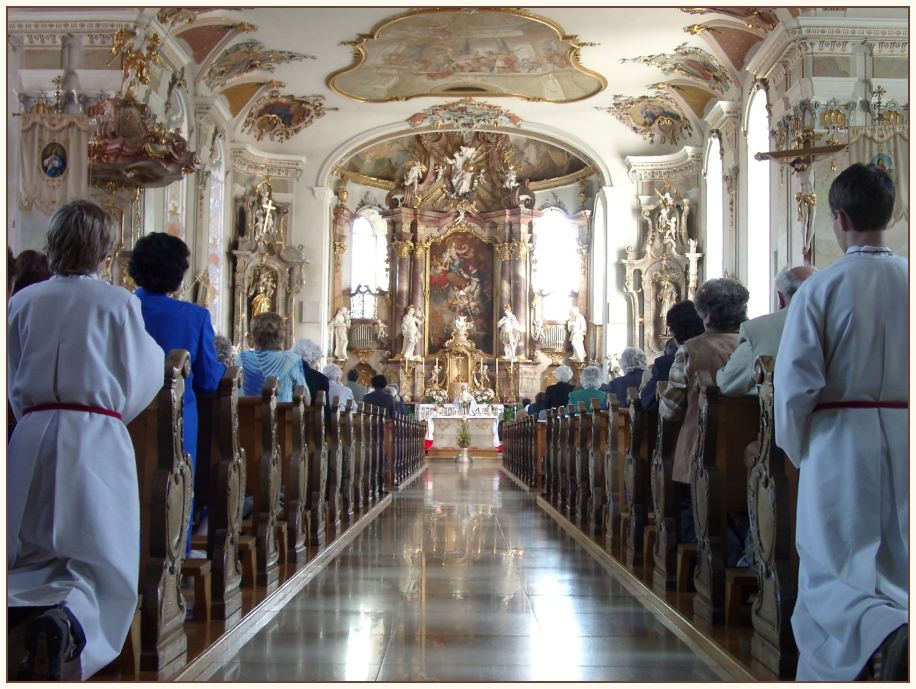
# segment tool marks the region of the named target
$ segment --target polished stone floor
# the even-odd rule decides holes
[[[689,681],[729,679],[713,662],[699,656],[536,505],[535,497],[519,489],[493,460],[479,460],[465,468],[447,460],[435,460],[411,486],[394,496],[392,505],[240,648],[226,651],[199,679],[236,681],[327,681],[344,680],[509,681],[562,680]]]

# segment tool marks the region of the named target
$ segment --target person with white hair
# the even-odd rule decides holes
[[[554,372],[557,383],[546,387],[545,394],[545,409],[566,406],[568,403],[569,394],[574,390],[574,386],[568,382],[573,378],[573,371],[568,365],[560,365]]]
[[[573,404],[578,410],[578,402],[584,402],[586,409],[590,408],[591,400],[596,398],[600,402],[604,400],[606,396],[601,389],[602,383],[604,379],[604,373],[600,367],[596,365],[589,365],[582,370],[580,374],[580,381],[581,387],[569,393],[568,404]]]
[[[605,387],[606,392],[616,396],[621,407],[628,406],[627,396],[628,388],[633,387],[639,389],[645,371],[647,367],[647,357],[643,350],[637,347],[625,347],[621,354],[618,365],[625,374],[610,381]]]
[[[762,355],[777,357],[789,304],[804,281],[818,270],[812,266],[798,266],[793,268],[785,267],[775,277],[774,284],[777,294],[778,310],[774,313],[768,314],[743,322],[739,329],[739,344],[725,365],[716,373],[716,382],[721,394],[736,396],[757,394],[757,387],[754,379],[756,359]]]
[[[338,401],[338,408],[345,411],[347,399],[355,401],[353,393],[350,389],[341,383],[343,373],[341,368],[337,364],[330,363],[325,366],[322,372],[329,379],[329,395],[332,404],[335,397]]]
[[[322,351],[318,344],[310,339],[300,339],[295,342],[291,350],[302,358],[302,366],[306,384],[309,390],[310,398],[314,400],[319,390],[324,391],[325,397],[326,422],[330,420],[330,389],[328,377],[317,369],[322,355]]]
[[[405,416],[409,413],[399,394],[399,389],[397,385],[393,384],[388,384],[385,388],[385,392],[393,397],[397,413]]]

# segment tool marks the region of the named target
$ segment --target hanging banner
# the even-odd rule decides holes
[[[73,115],[58,113],[30,113],[21,116],[20,194],[19,205],[22,210],[38,209],[49,215],[59,206],[68,201],[88,198],[88,145],[91,134],[89,119],[84,115]]]

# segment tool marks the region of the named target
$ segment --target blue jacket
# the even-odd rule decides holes
[[[657,409],[658,405],[657,392],[657,383],[661,381],[667,381],[676,354],[662,354],[656,358],[651,368],[651,376],[640,395],[640,399],[642,408],[648,410]]]
[[[176,300],[164,294],[153,293],[138,287],[135,293],[140,300],[146,330],[161,347],[167,356],[171,349],[179,348],[189,350],[191,362],[191,372],[186,382],[183,400],[184,448],[192,457],[192,466],[196,464],[198,420],[195,391],[211,392],[216,390],[225,372],[225,366],[217,360],[214,345],[214,334],[208,310],[190,303]]]

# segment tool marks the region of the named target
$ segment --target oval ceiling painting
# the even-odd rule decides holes
[[[329,88],[342,95],[362,101],[381,102],[427,96],[507,96],[536,101],[567,103],[591,97],[604,89],[607,83],[603,76],[579,65],[579,50],[582,45],[575,36],[567,36],[561,27],[548,19],[520,10],[504,8],[482,8],[460,9],[434,8],[412,11],[391,17],[377,24],[370,33],[348,42],[356,50],[353,64],[330,75],[327,81]]]

